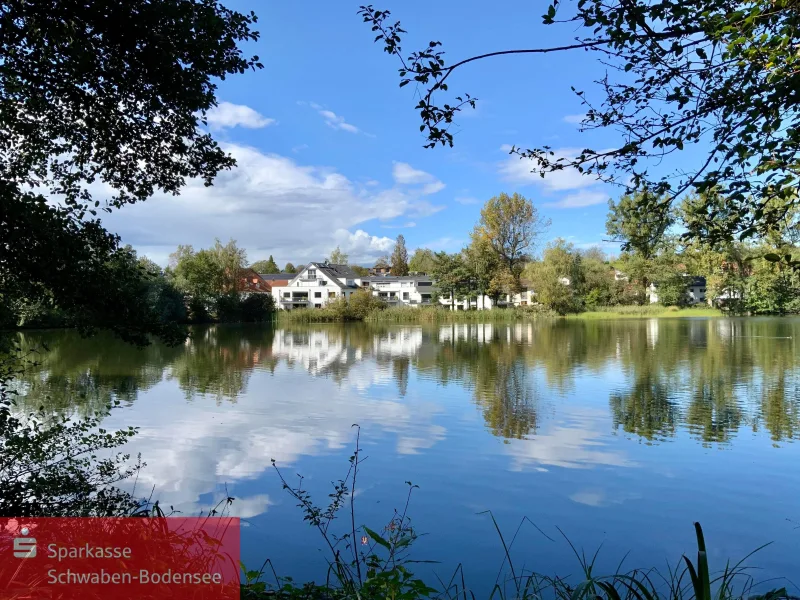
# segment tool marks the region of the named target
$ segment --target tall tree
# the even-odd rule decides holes
[[[414,252],[409,262],[409,271],[428,274],[432,273],[435,267],[436,263],[435,253],[431,250],[426,248],[417,248]]]
[[[487,238],[483,236],[477,235],[473,232],[470,243],[463,251],[463,260],[469,274],[469,278],[472,289],[471,294],[479,299],[477,305],[479,309],[487,308],[481,304],[492,288],[492,281],[503,267]]]
[[[195,252],[191,246],[179,246],[175,253],[170,256],[170,265],[176,284],[180,289],[196,298],[206,300],[231,292],[235,289],[239,274],[246,264],[246,255],[244,250],[238,248],[234,240],[230,240],[225,246],[219,240],[215,240],[215,245],[209,249],[205,249]]]
[[[343,265],[347,265],[348,263],[349,255],[340,249],[339,245],[331,252],[330,257],[326,259],[330,264]]]
[[[188,0],[134,0],[123,2],[101,0],[89,3],[2,2],[0,13],[0,175],[0,276],[5,292],[29,298],[48,297],[60,308],[72,314],[76,324],[105,326],[134,341],[146,344],[149,334],[169,334],[154,321],[128,308],[136,302],[126,295],[138,285],[120,278],[112,265],[125,260],[118,238],[105,230],[96,216],[98,212],[145,200],[157,191],[177,195],[188,178],[197,178],[210,186],[219,170],[233,168],[235,160],[221,149],[206,130],[206,116],[216,105],[217,80],[261,66],[257,57],[245,58],[237,44],[259,39],[251,27],[257,18],[229,10],[217,3]],[[51,204],[38,190],[46,190],[60,201]],[[96,189],[110,189],[108,197],[94,195]],[[124,31],[111,28],[110,23],[125,23]]]
[[[288,273],[295,273],[297,272],[296,268],[291,262],[287,262],[283,270],[283,272]]]
[[[616,241],[620,243],[624,251],[631,253],[633,258],[646,265],[663,249],[666,241],[665,232],[675,221],[675,216],[668,199],[649,190],[645,190],[637,193],[624,195],[616,202],[609,200],[609,212],[606,225],[607,233]],[[645,291],[650,282],[645,269],[639,269],[638,278]],[[632,272],[627,275],[633,276]]]
[[[481,60],[501,60],[500,55],[544,55],[581,49],[594,51],[610,74],[599,81],[600,101],[583,91],[583,81],[572,87],[587,110],[580,127],[584,130],[603,129],[619,132],[618,143],[600,150],[585,150],[569,155],[556,153],[546,146],[525,150],[514,147],[511,152],[532,160],[532,170],[545,174],[568,168],[627,186],[629,192],[651,189],[671,204],[685,192],[718,189],[728,200],[732,214],[724,229],[714,227],[689,230],[689,236],[714,235],[747,237],[764,233],[796,206],[797,171],[800,166],[800,98],[796,95],[800,58],[796,45],[800,32],[796,3],[786,0],[753,0],[742,5],[722,0],[697,0],[690,5],[673,0],[584,0],[562,6],[564,0],[553,0],[542,17],[544,25],[565,24],[570,40],[552,47],[517,48],[479,54],[448,64],[438,41],[431,41],[425,49],[403,55],[405,29],[385,11],[366,6],[359,11],[387,52],[400,60],[401,87],[412,81],[422,88],[415,99],[429,147],[453,144],[452,124],[459,111],[467,105],[475,106],[475,99],[464,93],[454,101],[447,97],[454,73]],[[675,157],[697,144],[702,155],[688,164]],[[764,211],[764,200],[776,200],[775,210]],[[675,168],[670,170],[668,160],[676,160]],[[557,19],[559,9],[570,11]],[[665,210],[652,217],[667,217]],[[646,198],[633,196],[635,203]]]
[[[561,315],[573,312],[578,312],[581,308],[581,294],[583,290],[583,275],[580,254],[576,252],[573,245],[560,238],[547,245],[544,251],[542,260],[532,265],[532,277],[537,301]]]
[[[437,288],[440,294],[449,295],[450,299],[451,309],[455,311],[455,303],[457,298],[468,293],[469,273],[461,255],[459,254],[449,254],[446,252],[442,251],[436,253],[436,266],[432,274],[435,280]]]
[[[525,262],[534,248],[539,237],[550,225],[550,220],[541,217],[531,201],[515,192],[512,196],[502,193],[487,201],[481,211],[481,217],[472,237],[484,238],[489,244],[509,272],[517,282]]]
[[[404,236],[401,234],[397,236],[395,245],[391,257],[391,274],[395,276],[401,276],[408,275],[409,271],[408,258],[408,253],[406,248]]]
[[[257,261],[249,266],[258,273],[272,274],[279,273],[280,269],[275,262],[272,255],[266,260]]]

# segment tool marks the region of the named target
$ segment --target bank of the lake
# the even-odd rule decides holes
[[[682,308],[657,305],[625,306],[601,307],[594,310],[575,314],[559,315],[552,311],[535,307],[520,307],[489,310],[454,311],[444,307],[393,307],[382,309],[374,309],[364,314],[354,314],[343,308],[304,309],[289,311],[278,311],[276,321],[280,324],[323,323],[357,321],[404,324],[447,323],[522,322],[540,319],[552,319],[563,318],[592,320],[626,318],[677,318],[722,317],[726,314],[719,309],[708,307],[692,307]]]

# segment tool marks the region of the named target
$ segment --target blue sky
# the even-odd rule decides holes
[[[246,50],[259,55],[266,68],[220,82],[218,96],[221,106],[209,119],[216,136],[239,161],[238,169],[221,175],[212,189],[191,182],[179,198],[156,197],[143,204],[128,207],[106,218],[107,227],[162,265],[179,242],[205,248],[216,238],[237,240],[253,262],[272,254],[280,265],[321,259],[338,244],[350,254],[352,262],[367,264],[389,251],[394,238],[402,232],[410,249],[422,246],[455,252],[463,246],[485,200],[501,192],[527,195],[553,223],[543,242],[561,236],[582,247],[603,241],[608,198],[619,192],[570,171],[543,178],[529,173],[529,166],[502,149],[512,144],[530,147],[547,144],[563,152],[586,147],[606,147],[615,141],[611,133],[580,133],[573,117],[584,112],[569,86],[590,90],[602,71],[593,54],[583,52],[495,58],[477,62],[454,73],[450,80],[452,92],[468,92],[479,99],[477,110],[466,110],[456,130],[456,148],[425,149],[416,111],[413,84],[399,89],[396,59],[385,54],[357,13],[359,2],[257,2],[250,0],[225,0],[230,8],[257,12],[261,39]],[[477,1],[436,3],[392,0],[375,8],[389,8],[406,29],[405,51],[423,48],[431,38],[442,41],[449,62],[485,51],[569,43],[576,33],[571,26],[541,26],[542,3],[504,2],[491,11]]]

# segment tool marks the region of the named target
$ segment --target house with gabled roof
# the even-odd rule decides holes
[[[271,293],[272,289],[270,283],[252,269],[247,268],[240,270],[237,282],[237,291],[239,294],[246,295],[257,293]]]
[[[362,278],[346,265],[333,264],[326,262],[312,262],[305,266],[284,285],[276,285],[284,281],[272,281],[272,292],[277,308],[287,310],[302,308],[321,308],[331,302],[341,298],[349,300],[350,296],[362,287]]]

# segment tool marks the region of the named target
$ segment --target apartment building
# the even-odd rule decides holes
[[[361,279],[361,286],[371,290],[373,294],[391,306],[411,306],[430,305],[435,287],[432,279],[426,275],[397,276],[385,275],[368,277]]]
[[[351,295],[362,287],[362,279],[346,265],[338,265],[325,262],[312,262],[305,267],[284,285],[272,284],[272,292],[278,309],[288,310],[302,308],[321,308],[330,302],[340,298],[348,299]]]

